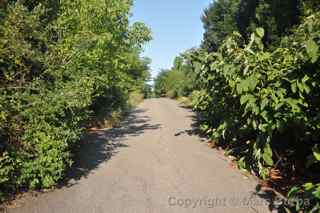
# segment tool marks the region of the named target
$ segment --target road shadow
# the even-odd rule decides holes
[[[161,128],[161,124],[150,124],[151,120],[150,117],[143,115],[147,110],[139,109],[134,109],[127,115],[125,120],[122,121],[120,127],[108,129],[103,129],[88,133],[83,136],[75,149],[73,158],[74,162],[73,166],[68,171],[64,180],[60,185],[60,187],[69,187],[77,183],[80,179],[85,178],[91,173],[99,167],[99,165],[103,163],[119,152],[119,148],[125,148],[129,146],[125,142],[129,136],[132,137],[138,136],[142,134],[148,130],[153,130]]]
[[[243,205],[250,206],[253,211],[258,212],[254,207],[265,206],[269,209],[270,212],[287,213],[285,209],[283,204],[289,201],[282,195],[277,192],[271,188],[267,190],[265,188],[261,183],[258,183],[252,193],[250,199],[243,197]],[[187,117],[191,118],[192,122],[191,124],[191,128],[179,131],[175,133],[175,136],[185,135],[186,134],[191,136],[194,135],[198,136],[202,142],[207,142],[209,138],[208,137],[205,132],[200,129],[201,124],[206,120],[202,117],[199,113],[195,112],[189,107],[181,105],[179,106],[189,112],[188,113]],[[253,177],[258,180],[256,176],[251,176]],[[259,197],[259,200],[255,199]]]
[[[200,128],[200,126],[203,121],[203,119],[200,114],[197,113],[193,111],[190,107],[180,106],[180,107],[185,109],[188,113],[187,117],[192,119],[191,120],[192,122],[190,128],[176,132],[176,133],[173,135],[177,137],[181,135],[186,134],[190,136],[195,135],[199,137],[201,141],[206,141],[207,137],[208,138],[205,134]]]
[[[298,202],[304,202],[305,200],[300,199],[295,199],[289,200],[291,199],[286,198],[286,196],[277,191],[276,190],[273,186],[265,187],[264,184],[260,183],[256,185],[256,193],[260,198],[264,200],[265,204],[267,204],[270,211],[280,213],[287,213],[290,208],[290,212],[295,212],[294,210],[296,205],[300,203]]]

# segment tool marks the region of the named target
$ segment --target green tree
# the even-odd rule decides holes
[[[168,70],[161,70],[161,71],[154,80],[154,90],[156,97],[163,97],[165,96],[167,91],[166,90],[166,85],[165,85],[168,72]]]
[[[300,17],[303,13],[302,9],[303,1],[299,0],[285,0],[281,1],[273,0],[242,0],[240,4],[239,9],[237,13],[237,24],[239,32],[248,40],[251,33],[255,31],[255,28],[259,27],[263,27],[265,31],[264,43],[268,46],[275,42],[275,46],[280,41],[280,37],[288,34],[291,28],[300,23]]]
[[[173,67],[170,69],[161,71],[155,80],[155,93],[158,97],[167,96],[173,98],[184,96],[188,96],[196,87],[196,77],[193,71],[192,65],[190,59],[187,55],[192,51],[190,50],[176,57],[173,62]]]
[[[151,39],[150,30],[142,23],[129,24],[129,17],[132,1],[108,0],[67,0],[63,1],[53,0],[33,1],[4,1],[1,5],[0,34],[0,139],[0,200],[3,193],[15,191],[22,187],[31,188],[47,188],[56,184],[64,176],[65,170],[72,164],[71,153],[71,148],[79,139],[83,132],[83,127],[91,118],[102,110],[109,112],[124,109],[128,103],[129,95],[133,91],[142,93],[145,85],[150,77],[149,70],[150,59],[139,57],[144,43]]]
[[[280,1],[276,0],[218,0],[210,4],[208,8],[205,9],[202,19],[205,32],[202,44],[202,47],[210,52],[215,51],[219,48],[223,40],[230,35],[234,31],[240,32],[243,37],[247,40],[257,27],[263,27],[265,31],[264,43],[267,47],[272,45],[276,46],[280,41],[280,37],[288,34],[291,28],[298,24],[299,24],[301,15],[303,14],[303,5],[306,1],[308,5],[313,5],[313,1],[293,0],[284,0]]]
[[[232,32],[237,30],[236,19],[236,14],[240,1],[241,0],[217,0],[210,4],[209,7],[204,10],[204,13],[201,19],[204,27],[205,32],[204,33],[202,47],[209,51],[213,51],[217,50],[220,45],[221,45],[223,40]]]

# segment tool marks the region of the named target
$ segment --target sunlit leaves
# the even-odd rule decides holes
[[[49,1],[45,0],[36,7],[32,6],[30,1],[14,1],[8,7],[0,22],[0,79],[1,83],[0,98],[0,136],[1,140],[0,149],[0,189],[9,191],[21,187],[39,188],[43,187],[48,188],[56,184],[63,176],[65,171],[71,164],[70,146],[78,141],[85,123],[98,112],[102,110],[107,113],[126,107],[128,94],[133,91],[141,92],[149,76],[149,60],[140,57],[143,44],[151,39],[149,29],[141,23],[129,27],[129,13],[133,1],[107,0],[77,0]]]
[[[257,35],[261,38],[263,38],[265,34],[265,32],[263,28],[257,28],[256,31]]]
[[[313,154],[316,160],[319,161],[320,161],[320,148],[317,146],[313,148]]]
[[[319,95],[319,90],[315,90],[319,81],[318,68],[306,69],[311,65],[308,63],[317,64],[319,57],[319,46],[316,41],[319,41],[320,29],[319,17],[318,13],[308,18],[294,32],[290,37],[284,38],[282,46],[266,50],[262,41],[266,32],[261,28],[256,29],[248,43],[244,44],[235,34],[226,39],[217,52],[204,54],[200,51],[194,55],[194,61],[197,67],[202,67],[195,70],[203,84],[203,88],[206,93],[203,100],[197,104],[197,109],[201,109],[202,114],[208,117],[209,128],[217,129],[210,136],[216,140],[225,140],[230,146],[234,146],[233,138],[248,137],[248,132],[253,142],[247,143],[245,151],[239,153],[239,167],[247,167],[246,160],[250,161],[263,177],[267,178],[267,168],[274,166],[273,143],[277,143],[273,136],[287,130],[288,126],[304,122],[303,131],[314,131],[319,125],[314,117],[308,112],[316,110],[310,101]],[[305,136],[302,132],[297,139],[303,141]],[[253,164],[248,154],[251,153],[255,160]],[[320,158],[315,150],[312,157]],[[238,146],[245,146],[240,141]],[[268,140],[261,140],[261,138],[268,138]]]
[[[265,163],[269,166],[273,166],[274,163],[272,158],[273,154],[272,156],[272,150],[270,144],[271,143],[267,143],[264,148],[263,151],[263,159]]]
[[[311,59],[311,62],[314,63],[316,62],[319,57],[320,53],[319,55],[319,46],[315,41],[311,39],[312,40],[308,40],[306,44],[306,50],[308,54]]]

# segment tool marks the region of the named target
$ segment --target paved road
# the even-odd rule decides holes
[[[231,168],[226,158],[214,150],[208,148],[194,132],[192,126],[194,115],[190,110],[179,107],[177,102],[169,99],[150,99],[141,104],[126,120],[121,128],[98,131],[87,136],[83,141],[82,149],[78,154],[80,160],[72,171],[67,185],[52,192],[41,194],[36,197],[28,196],[17,201],[17,207],[8,209],[10,213],[126,213],[138,213],[213,212],[221,213],[228,212],[232,213],[269,212],[263,200],[254,195],[257,182],[252,178],[246,178],[238,170]]]

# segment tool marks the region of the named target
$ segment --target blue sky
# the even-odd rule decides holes
[[[160,1],[152,0],[135,0],[131,20],[132,22],[137,21],[144,22],[147,26],[151,28],[153,36],[153,40],[146,45],[143,55],[152,58],[152,63],[151,65],[153,77],[162,69],[171,68],[174,57],[183,51],[200,45],[203,33],[203,27],[200,18],[205,7],[207,7],[212,0],[158,0]]]

